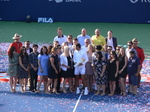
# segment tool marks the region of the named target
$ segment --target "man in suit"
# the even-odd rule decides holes
[[[104,39],[106,40],[106,44],[109,46],[112,46],[112,50],[115,51],[117,46],[117,38],[113,37],[113,32],[112,31],[108,31],[107,34],[108,36]]]

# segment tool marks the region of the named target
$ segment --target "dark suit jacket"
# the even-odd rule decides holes
[[[30,53],[34,51],[33,50],[32,48],[28,49],[30,50]]]
[[[113,42],[113,46],[116,51],[116,47],[118,46],[117,42],[117,38],[113,37],[112,38]],[[105,41],[106,39],[106,43],[107,45],[107,40],[108,38],[106,36]]]

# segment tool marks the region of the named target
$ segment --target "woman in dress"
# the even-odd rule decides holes
[[[15,47],[11,47],[8,53],[9,58],[8,56],[9,64],[7,73],[10,77],[9,81],[10,83],[11,92],[16,92],[16,86],[18,74],[18,69],[19,59],[19,55],[16,51],[16,48]]]
[[[53,93],[59,94],[57,91],[57,87],[58,75],[60,72],[60,66],[59,59],[57,54],[58,52],[58,48],[56,47],[54,48],[52,48],[52,54],[49,60],[50,60],[49,67],[48,82],[46,88],[46,93],[49,94],[50,94],[48,91],[48,87],[51,86],[49,85],[53,83],[53,79],[54,81]]]
[[[53,47],[51,44],[47,49],[48,49],[48,53],[49,57],[51,57],[52,53],[51,51]]]
[[[29,66],[28,55],[24,46],[22,46],[20,51],[19,60],[19,81],[21,88],[21,92],[26,92],[26,89],[28,77]]]
[[[113,96],[115,92],[116,88],[116,79],[118,75],[119,66],[119,62],[117,58],[117,53],[116,55],[115,51],[111,51],[110,54],[110,58],[108,62],[108,76],[109,82],[110,94],[107,95],[112,96]]]
[[[40,93],[40,87],[43,80],[44,80],[44,92],[46,92],[47,77],[48,75],[48,67],[49,57],[47,52],[48,52],[46,45],[45,47],[44,45],[41,49],[40,54],[38,56],[38,67],[39,65],[38,70],[38,75],[40,76],[40,80],[38,84],[38,87],[37,92]]]
[[[123,48],[120,49],[119,60],[119,70],[120,84],[121,91],[120,95],[126,96],[126,82],[127,70],[127,66],[128,60],[126,55],[125,54],[125,49]]]
[[[101,52],[99,51],[100,52],[95,52],[95,57],[96,57],[93,61],[93,67],[96,78],[97,89],[97,93],[96,91],[95,95],[99,95],[100,93],[100,87],[102,87],[102,91],[103,91],[101,95],[102,96],[106,94],[105,91],[106,87],[107,79],[108,78],[106,72],[106,61],[107,60],[103,59],[103,56]]]
[[[67,93],[65,86],[66,84],[67,79],[69,83],[69,89],[71,93],[72,91],[71,86],[72,88],[72,84],[71,80],[72,82],[73,72],[73,61],[72,56],[69,50],[69,47],[67,46],[64,47],[64,52],[63,53],[60,57],[60,62],[62,74],[63,79],[64,77],[63,86],[63,92],[66,93]]]
[[[90,44],[88,46],[87,57],[88,55],[88,61],[85,66],[86,68],[86,73],[87,77],[86,75],[88,90],[89,88],[89,92],[92,91],[93,82],[93,78],[94,72],[92,66],[91,67],[92,61],[92,55],[94,51],[94,47]]]

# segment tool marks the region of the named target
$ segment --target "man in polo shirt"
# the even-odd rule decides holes
[[[113,32],[112,31],[108,31],[107,34],[108,35],[105,39],[108,46],[112,46],[112,50],[115,51],[117,46],[117,38],[113,37]]]
[[[87,35],[87,32],[85,28],[84,27],[81,31],[81,35],[78,35],[77,37],[78,41],[82,47],[83,45],[84,47],[84,40],[86,39],[90,39],[90,37],[91,36]],[[91,41],[90,42],[91,44]]]
[[[129,53],[130,53],[130,57],[128,61],[127,72],[129,76],[129,85],[130,89],[129,89],[132,94],[133,92],[134,97],[137,93],[137,88],[138,82],[138,78],[140,70],[140,62],[139,58],[135,55],[135,52],[131,50]]]
[[[92,36],[91,39],[93,45],[99,45],[104,46],[106,44],[106,40],[105,39],[101,34],[100,36],[100,30],[98,29],[95,30],[95,35]]]
[[[61,28],[58,28],[57,31],[58,36],[55,37],[53,41],[54,43],[54,41],[58,41],[61,46],[62,44],[62,43],[67,41],[67,36],[65,34],[64,36]]]
[[[76,85],[77,89],[76,90],[76,94],[79,94],[80,93],[79,84],[79,75],[81,74],[82,81],[85,88],[84,93],[84,95],[88,95],[88,89],[85,77],[85,72],[86,70],[85,65],[88,61],[88,57],[86,53],[86,52],[81,49],[81,45],[79,44],[80,43],[76,44],[76,51],[75,49],[73,60],[75,64],[75,69],[74,73],[76,78]]]
[[[140,60],[140,64],[142,70],[142,64],[145,58],[144,51],[141,47],[138,46],[138,43],[140,43],[135,37],[132,41],[133,43],[132,48],[133,46],[133,50],[134,48],[137,52],[138,57]],[[139,71],[138,80],[138,87],[139,89],[140,85],[141,76]]]

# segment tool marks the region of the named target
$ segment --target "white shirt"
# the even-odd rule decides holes
[[[128,52],[133,51],[135,52],[135,56],[139,56],[137,55],[137,51],[135,49],[131,48],[132,49],[127,48],[125,52],[126,52],[126,55],[129,60],[130,55],[131,54]]]
[[[62,36],[64,37],[60,37],[56,36],[53,41],[54,43],[54,41],[58,41],[61,46],[62,44],[62,43],[67,41],[67,36],[65,35]]]
[[[112,50],[115,51],[115,49],[113,45],[113,41],[111,37],[111,39],[107,38],[107,44],[108,46],[112,46]]]
[[[85,45],[84,40],[87,39],[85,38],[90,39],[90,36],[86,35],[85,36],[79,35],[77,36],[78,40],[78,42],[82,45],[80,46],[84,46]],[[91,40],[90,43],[91,45]]]
[[[82,46],[81,49],[86,52],[88,51],[88,47],[84,46]]]
[[[27,51],[26,49],[26,51],[29,56],[30,52],[30,47]]]
[[[67,67],[62,66],[63,63],[65,65],[68,66],[68,62],[67,58],[63,53],[60,57],[60,66],[62,70],[67,71]],[[71,54],[70,57],[72,58]]]
[[[74,63],[80,62],[82,58],[83,59],[86,61],[82,62],[83,66],[84,65],[88,62],[88,57],[86,52],[81,49],[80,51],[75,50],[73,59],[74,61]]]

